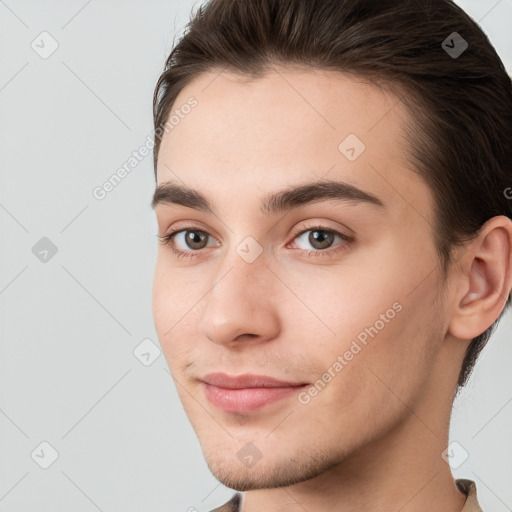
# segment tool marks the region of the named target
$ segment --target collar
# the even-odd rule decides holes
[[[477,497],[476,485],[474,481],[466,479],[457,479],[456,483],[458,487],[467,497],[465,504],[460,512],[483,512],[478,502]],[[238,492],[234,494],[230,500],[220,507],[213,510],[210,512],[240,512],[240,506],[242,498],[242,493]]]

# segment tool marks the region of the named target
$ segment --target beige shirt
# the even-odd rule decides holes
[[[467,496],[466,502],[460,512],[483,512],[477,500],[477,495],[475,482],[467,479],[457,479],[456,483],[460,490],[466,494]],[[238,491],[229,501],[222,506],[211,511],[212,512],[240,512],[240,507],[242,494]]]

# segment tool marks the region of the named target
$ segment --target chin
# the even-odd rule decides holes
[[[340,461],[325,456],[312,453],[304,453],[292,458],[286,457],[270,459],[264,456],[251,467],[244,466],[235,455],[232,459],[221,455],[206,456],[206,463],[211,472],[217,480],[227,487],[239,491],[245,491],[285,487],[315,478],[337,465]]]

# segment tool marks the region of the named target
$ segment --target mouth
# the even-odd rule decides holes
[[[302,389],[310,384],[306,383],[288,382],[266,376],[247,374],[236,376],[231,376],[221,373],[206,374],[201,380],[205,395],[209,402],[216,407],[228,413],[244,414],[259,410],[268,405],[296,394]]]

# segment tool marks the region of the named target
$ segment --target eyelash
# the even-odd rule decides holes
[[[302,249],[301,251],[306,253],[307,257],[331,257],[346,248],[346,245],[354,241],[353,238],[336,230],[317,225],[312,227],[302,228],[293,233],[293,240],[299,236],[309,231],[320,231],[340,237],[343,243],[336,244],[335,249],[329,248],[322,250],[308,250]],[[172,251],[177,258],[187,259],[196,257],[201,250],[191,251],[181,251],[174,248],[173,241],[174,237],[179,233],[185,231],[198,231],[210,236],[208,233],[201,229],[191,226],[177,229],[163,236],[156,236],[163,245],[169,245]]]

